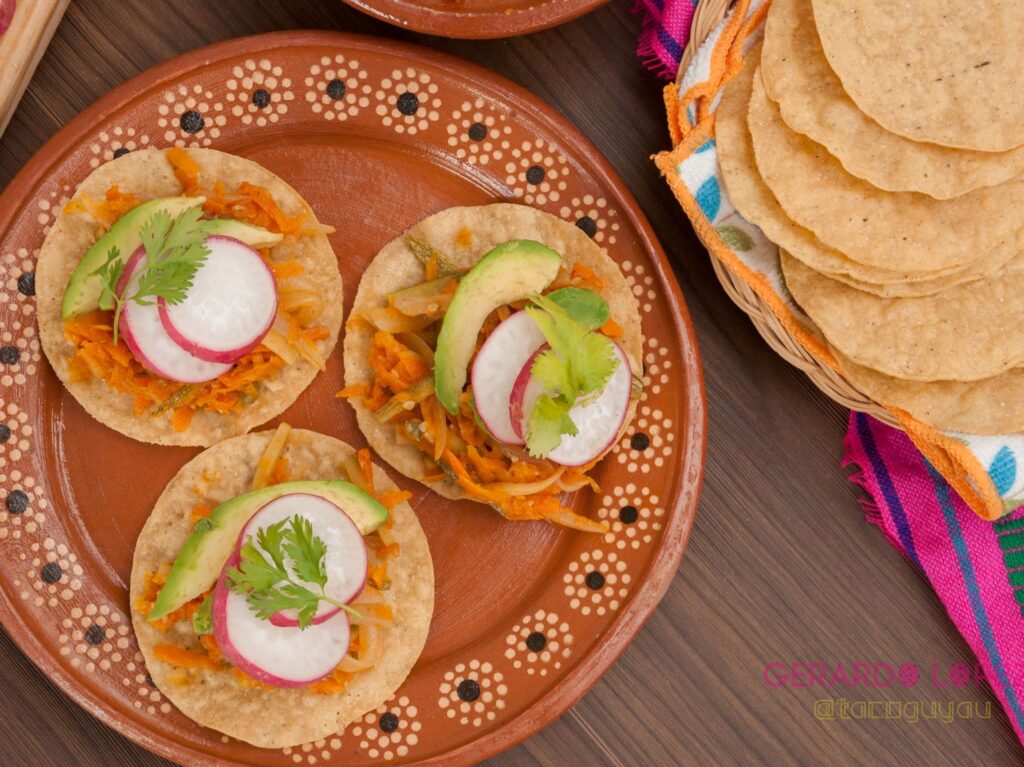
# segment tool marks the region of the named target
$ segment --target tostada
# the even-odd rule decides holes
[[[342,282],[327,233],[303,198],[283,180],[254,162],[213,149],[137,150],[99,167],[80,184],[70,202],[63,207],[40,249],[36,277],[41,342],[51,365],[72,395],[97,420],[134,439],[161,444],[206,446],[253,428],[284,411],[311,382],[335,346],[342,321]]]
[[[601,531],[603,525],[574,513],[564,502],[564,495],[595,484],[589,473],[627,429],[642,391],[642,333],[637,300],[617,264],[578,227],[533,208],[512,203],[448,209],[424,219],[382,249],[362,277],[344,338],[345,388],[339,393],[355,407],[360,428],[375,451],[399,471],[451,499],[467,498],[490,505],[510,519],[541,519],[587,531]]]
[[[370,459],[368,450],[357,451],[333,438],[283,425],[276,430],[237,436],[207,449],[183,467],[165,488],[137,541],[131,576],[132,620],[153,683],[182,712],[200,724],[260,747],[287,747],[327,737],[383,703],[402,684],[422,651],[434,608],[434,573],[427,541],[407,498]]]

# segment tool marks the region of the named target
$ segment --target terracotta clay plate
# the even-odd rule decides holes
[[[508,37],[540,31],[572,20],[608,2],[608,0],[343,0],[348,4],[368,14],[391,24],[423,33],[455,38],[472,39],[486,39]]]
[[[410,764],[460,765],[478,761],[537,731],[576,701],[605,671],[654,608],[678,566],[693,518],[702,468],[705,423],[702,385],[692,328],[665,259],[636,203],[590,144],[541,101],[480,68],[415,47],[333,33],[283,33],[222,43],[172,60],[126,83],[76,118],[34,157],[0,198],[0,617],[8,633],[54,682],[95,716],[143,745],[185,765]],[[420,218],[446,207],[505,199],[532,204],[576,223],[610,251],[627,275],[644,313],[646,394],[631,430],[595,473],[602,491],[576,494],[575,510],[611,523],[607,536],[590,536],[539,523],[508,523],[482,505],[449,502],[390,472],[409,491],[427,534],[437,571],[437,606],[425,651],[409,679],[388,703],[336,736],[284,752],[256,749],[197,726],[174,709],[149,682],[130,628],[127,585],[135,540],[156,498],[175,471],[198,451],[136,443],[94,422],[63,389],[41,356],[34,314],[34,259],[50,221],[89,170],[128,150],[171,145],[215,147],[255,159],[293,184],[336,233],[331,237],[344,278],[346,314],[361,274],[379,247]],[[329,365],[283,419],[364,446],[350,407],[333,396],[343,386],[340,344]]]

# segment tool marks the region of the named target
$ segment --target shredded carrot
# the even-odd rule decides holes
[[[181,407],[174,410],[171,420],[172,429],[176,432],[182,432],[187,431],[191,424],[194,411],[191,407]]]
[[[219,663],[225,659],[215,637],[212,635],[204,635],[199,637],[200,643],[206,650],[211,659]]]
[[[269,485],[275,485],[290,481],[291,477],[291,472],[289,466],[289,458],[278,458],[275,462],[269,480]]]
[[[166,151],[166,158],[171,165],[175,176],[182,186],[184,194],[188,196],[195,196],[202,193],[199,184],[199,165],[185,149],[174,147]]]
[[[426,280],[431,281],[438,279],[439,275],[439,266],[436,252],[431,252],[431,254],[426,261],[424,265]]]
[[[378,494],[377,499],[389,512],[400,503],[409,500],[413,494],[407,491],[395,490],[388,490]]]
[[[191,514],[191,520],[193,523],[209,516],[212,512],[212,508],[204,502],[199,502],[194,505]]]
[[[336,398],[343,398],[347,399],[359,397],[364,397],[368,395],[370,387],[365,384],[356,384],[345,387],[335,394]]]
[[[605,283],[593,270],[578,262],[573,265],[571,272],[571,280],[575,285],[583,284],[597,291],[602,291],[605,287]]]
[[[216,670],[220,668],[220,664],[205,653],[190,650],[167,644],[157,644],[153,651],[156,658],[180,668],[187,668]]]
[[[473,242],[473,236],[468,227],[463,227],[456,233],[455,240],[456,244],[462,247],[469,247]]]
[[[369,495],[376,496],[373,472],[373,468],[371,459],[370,450],[364,448],[356,452],[357,460],[365,482],[369,490]]]
[[[243,689],[276,689],[268,685],[264,684],[248,675],[240,669],[236,667],[232,667],[232,672]]]
[[[612,319],[610,317],[600,329],[600,332],[607,337],[614,339],[619,339],[623,337],[623,330],[621,326]]]
[[[335,669],[330,675],[308,686],[309,691],[316,694],[325,694],[340,693],[344,691],[354,675],[351,673],[344,672],[339,669]],[[357,637],[353,637],[353,641],[358,641]]]
[[[302,275],[305,271],[305,267],[300,263],[296,261],[284,261],[282,262],[270,262],[269,267],[272,273],[277,280],[288,279]]]

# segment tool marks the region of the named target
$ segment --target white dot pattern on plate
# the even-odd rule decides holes
[[[517,670],[525,668],[526,674],[545,676],[551,671],[558,671],[562,666],[562,661],[571,655],[574,639],[569,623],[560,619],[557,613],[539,609],[532,614],[523,617],[506,638],[505,658],[512,662],[513,668]]]

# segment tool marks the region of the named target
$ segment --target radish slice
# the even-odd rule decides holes
[[[536,358],[544,351],[551,347],[544,342],[526,361],[518,374],[513,386],[509,401],[509,415],[511,424],[519,441],[515,444],[525,444],[527,419],[540,395],[543,391],[543,385],[531,377],[531,371]]]
[[[240,534],[236,549],[237,552],[249,537],[258,550],[265,553],[257,542],[257,531],[297,515],[304,517],[311,523],[313,534],[321,538],[326,545],[325,570],[327,575],[326,594],[337,602],[348,603],[355,599],[362,591],[365,584],[368,564],[366,545],[356,525],[341,508],[319,496],[302,493],[283,495],[269,502],[253,515]],[[326,622],[339,612],[340,608],[322,600],[311,623],[316,624]],[[299,626],[296,610],[286,610],[271,616],[270,622],[278,626]]]
[[[163,328],[157,304],[143,305],[130,301],[125,304],[120,320],[120,330],[125,342],[138,361],[154,374],[170,380],[186,383],[195,383],[213,380],[231,368],[230,364],[215,363],[199,359],[176,344]],[[117,288],[119,296],[131,295],[134,291],[144,264],[145,252],[141,246],[127,262]]]
[[[578,466],[587,464],[599,457],[614,444],[627,414],[632,390],[632,371],[626,355],[618,345],[612,342],[619,362],[611,378],[599,395],[589,403],[572,408],[569,415],[579,430],[575,436],[563,435],[561,443],[546,456],[550,460],[563,466]],[[517,383],[514,387],[515,399],[510,401],[509,411],[520,416],[517,421],[521,434],[525,435],[528,418],[538,398],[543,391],[543,386],[529,376],[535,354],[526,363],[517,378]]]
[[[205,241],[210,253],[198,270],[184,300],[176,304],[169,304],[162,298],[158,301],[160,318],[165,330],[178,345],[198,358],[211,362],[232,363],[259,344],[272,325],[277,311],[277,292],[273,274],[259,254],[246,244],[228,237],[212,236]]]
[[[342,612],[323,622],[303,629],[296,627],[280,627],[257,617],[248,604],[245,595],[231,591],[227,584],[227,571],[240,563],[235,553],[227,562],[214,589],[212,599],[212,624],[215,638],[222,652],[232,664],[257,681],[270,686],[286,688],[307,686],[331,674],[348,652],[350,640],[350,628],[347,615]]]
[[[524,441],[511,420],[509,403],[517,377],[524,365],[544,342],[544,337],[537,325],[524,310],[510,316],[496,327],[479,350],[472,365],[471,386],[476,410],[490,434],[503,443],[514,445],[523,445]]]

